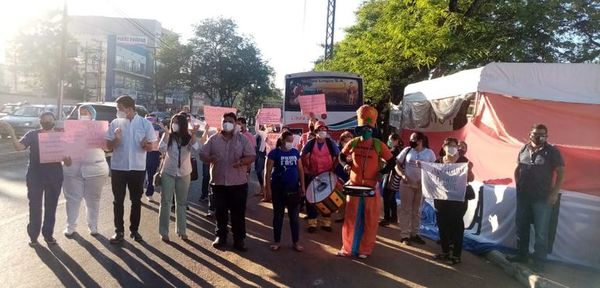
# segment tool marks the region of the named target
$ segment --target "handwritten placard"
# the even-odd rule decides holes
[[[464,202],[467,181],[468,165],[467,163],[457,163],[445,164],[421,162],[422,180],[422,189],[424,198],[435,199]]]
[[[299,102],[301,111],[305,115],[309,115],[313,113],[317,115],[326,113],[326,107],[325,94],[317,94],[313,95],[302,95],[298,97]]]
[[[211,127],[221,127],[222,119],[223,114],[231,112],[236,113],[237,113],[237,108],[227,107],[205,106],[204,107],[204,115],[206,123],[207,124]]]
[[[277,141],[280,137],[281,133],[267,133],[267,135],[265,143],[267,147],[267,152],[271,151],[276,148],[277,144]]]
[[[64,131],[68,137],[72,137],[78,141],[80,145],[84,144],[86,148],[99,148],[106,149],[106,143],[105,136],[108,129],[108,121],[96,121],[74,120],[66,120],[64,124]]]
[[[279,108],[261,108],[260,110],[259,108],[256,118],[256,122],[258,125],[271,124],[276,124],[281,123],[281,109]]]
[[[38,133],[39,149],[39,153],[40,163],[48,163],[61,162],[66,155],[67,148],[65,145],[64,136],[65,132],[55,132],[51,133]]]

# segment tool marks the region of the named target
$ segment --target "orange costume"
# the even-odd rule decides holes
[[[376,190],[375,197],[360,197],[348,196],[342,232],[343,246],[338,254],[344,256],[351,255],[365,258],[371,254],[375,243],[382,202],[378,185],[378,175],[383,161],[393,161],[393,156],[389,149],[377,139],[372,139],[370,133],[356,138],[346,144],[341,152],[346,158],[351,168],[350,175],[350,185],[369,186]],[[374,128],[378,113],[376,109],[367,105],[362,105],[357,112],[359,126]]]

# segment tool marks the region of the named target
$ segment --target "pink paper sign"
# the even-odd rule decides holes
[[[65,145],[64,136],[65,132],[55,132],[51,133],[38,133],[39,149],[39,153],[40,163],[46,163],[61,162],[66,155],[66,151],[67,147]]]
[[[64,130],[68,137],[72,137],[78,141],[80,145],[84,143],[86,148],[106,148],[106,143],[105,136],[108,129],[108,121],[93,121],[71,120],[66,120],[64,126]]]
[[[221,127],[222,119],[223,114],[230,112],[237,113],[237,108],[227,107],[204,106],[204,115],[206,123],[207,124],[211,126],[209,127]]]
[[[303,115],[309,115],[313,113],[317,115],[324,114],[326,113],[326,107],[325,94],[317,94],[313,95],[302,95],[298,97],[299,104]]]
[[[269,124],[276,124],[281,123],[281,109],[279,108],[261,108],[260,110],[259,108],[256,118],[256,122],[258,125]]]
[[[280,137],[281,134],[279,133],[267,133],[267,135],[265,143],[267,147],[267,152],[268,152],[276,148],[277,142],[277,141]]]

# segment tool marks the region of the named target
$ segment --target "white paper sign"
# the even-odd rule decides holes
[[[422,185],[423,197],[433,199],[456,201],[464,202],[465,194],[467,182],[468,168],[468,163],[457,163],[445,164],[421,162],[422,176]]]

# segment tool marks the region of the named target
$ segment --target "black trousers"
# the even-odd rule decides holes
[[[212,185],[212,189],[214,196],[216,212],[215,212],[217,228],[215,232],[216,236],[222,239],[227,239],[228,230],[227,226],[229,221],[229,217],[231,216],[231,223],[234,241],[240,241],[244,240],[246,236],[245,221],[245,214],[248,190],[248,184],[241,185],[230,186],[218,185]]]
[[[272,188],[273,220],[274,242],[280,242],[286,208],[287,208],[293,244],[299,242],[299,210],[301,199],[300,195],[297,190],[295,194],[288,194],[288,191],[282,187],[273,185]]]
[[[396,195],[397,191],[390,189],[384,189],[383,193],[384,219],[385,220],[394,222],[397,221],[397,210]]]
[[[114,217],[115,231],[119,233],[124,233],[124,201],[127,189],[129,190],[131,203],[130,220],[130,232],[137,232],[140,224],[141,204],[141,198],[143,194],[143,185],[145,177],[145,171],[127,171],[111,170],[111,184],[114,197]]]
[[[434,200],[434,204],[436,209],[436,219],[438,224],[440,240],[443,253],[450,253],[450,247],[452,244],[452,255],[456,257],[461,257],[464,232],[464,224],[463,217],[467,208],[467,203],[465,202],[438,200]]]

